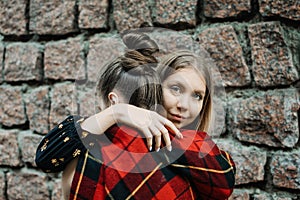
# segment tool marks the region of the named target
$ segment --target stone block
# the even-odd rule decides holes
[[[77,105],[76,100],[77,102],[75,84],[70,82],[63,82],[65,83],[61,83],[55,84],[50,96],[51,96],[51,105],[49,121],[50,123],[50,129],[51,129],[66,118],[69,115],[73,115],[77,114]]]
[[[3,70],[3,65],[4,61],[3,63],[4,59],[3,61],[4,51],[4,47],[2,43],[0,43],[0,64],[1,62],[0,67],[0,83],[2,83],[4,79],[3,76],[3,72],[2,74]]]
[[[63,198],[61,183],[62,185],[61,180],[62,179],[56,179],[53,183],[53,188],[52,193],[51,197],[52,195],[52,199],[58,199],[56,200],[63,199],[62,196]]]
[[[150,12],[149,5],[149,1],[132,0],[130,1],[124,0],[120,0],[118,1],[113,1],[113,6],[114,10],[113,15],[116,25],[117,29],[121,32],[125,30],[136,28],[140,28],[142,26],[147,26],[152,25],[151,15]]]
[[[54,0],[50,1],[46,0],[31,0],[30,2],[29,15],[30,19],[29,28],[30,32],[33,33],[43,35],[61,35],[73,32],[77,30],[75,26],[75,5],[76,1],[70,0],[61,1],[59,0]]]
[[[50,99],[49,92],[50,88],[47,86],[42,86],[29,91],[27,91],[25,100],[26,112],[27,115],[29,120],[30,129],[39,133],[45,134],[48,133],[49,129],[49,119]]]
[[[37,174],[39,173],[30,172],[26,172],[22,170],[21,172],[11,172],[7,173],[7,193],[8,199],[12,200],[27,199],[50,199],[49,191],[47,185],[47,179],[45,175]]]
[[[218,27],[205,29],[198,36],[200,44],[204,47],[214,61],[220,72],[223,79],[223,86],[242,86],[249,85],[251,80],[249,70],[244,58],[242,48],[239,42],[236,34],[232,26],[228,25]]]
[[[244,96],[244,98],[231,98],[228,102],[228,122],[227,127],[230,127],[229,132],[237,137],[240,141],[244,141],[257,144],[262,144],[274,147],[294,147],[298,141],[299,135],[297,111],[300,105],[297,90],[293,89],[281,89],[279,90],[271,90],[264,92],[251,90],[242,92],[238,95]]]
[[[297,152],[281,153],[275,153],[272,157],[270,165],[271,169],[271,173],[273,177],[273,184],[278,187],[291,189],[295,189],[299,190],[300,188],[300,167],[299,169],[300,163],[300,151],[295,151]]]
[[[299,74],[298,76],[297,70],[293,64],[292,60],[292,56],[286,44],[285,39],[283,35],[283,30],[278,22],[262,22],[264,23],[253,24],[248,27],[248,31],[250,40],[250,44],[252,49],[252,60],[253,62],[252,71],[256,85],[263,87],[284,85],[288,85],[299,79]]]
[[[24,104],[22,98],[22,87],[18,86],[0,86],[0,96],[1,102],[6,102],[0,104],[0,114],[1,112],[0,119],[0,123],[6,126],[21,125],[25,124],[26,120],[25,109]]]
[[[4,77],[6,81],[32,81],[30,80],[36,81],[40,81],[42,78],[42,46],[38,44],[32,43],[16,43],[7,45],[5,55]]]
[[[234,142],[230,140],[220,139],[216,139],[215,141],[220,148],[226,151],[231,155],[234,162],[235,162],[236,168],[236,177],[235,175],[236,180],[235,184],[238,185],[250,183],[256,183],[254,182],[264,181],[265,170],[264,169],[267,159],[267,153],[257,148],[253,147],[246,147],[241,145],[240,143]]]
[[[241,189],[234,189],[233,193],[232,194],[229,198],[228,200],[250,200],[250,195],[248,191]]]
[[[88,1],[80,0],[78,5],[79,9],[79,17],[78,21],[79,25],[79,28],[84,29],[90,29],[107,28],[108,10],[109,3],[108,0]]]
[[[92,88],[85,87],[81,87],[77,89],[78,95],[79,112],[81,116],[90,116],[95,114],[99,112],[100,111],[99,106],[101,106],[97,104],[97,100],[98,101],[100,97],[97,97],[95,93],[96,93],[96,88],[90,89]]]
[[[204,0],[203,7],[204,11],[204,15],[205,17],[214,18],[221,18],[236,17],[240,14],[242,13],[246,13],[250,14],[251,12],[251,0],[226,0],[228,1],[220,0]]]
[[[259,11],[261,15],[265,17],[274,16],[278,16],[289,19],[293,20],[298,21],[300,20],[300,8],[299,1],[297,0],[279,0],[275,1],[271,0],[259,0]]]
[[[160,0],[156,1],[156,12],[155,19],[154,21],[159,23],[162,24],[175,24],[182,23],[194,26],[196,25],[196,14],[197,2],[196,0],[190,1],[191,0],[173,1],[169,1]]]
[[[69,80],[71,79],[76,80],[85,79],[84,58],[83,52],[84,44],[83,38],[79,37],[73,38],[67,40],[55,42],[50,42],[46,44],[45,48],[45,52],[44,63],[45,67],[44,69],[45,77],[49,79],[62,80]]]
[[[167,54],[167,53],[171,53],[178,50],[187,50],[191,51],[195,53],[198,52],[199,48],[199,44],[197,41],[193,40],[192,36],[180,31],[173,31],[168,29],[162,28],[156,28],[156,29],[149,33],[147,33],[148,36],[155,41],[159,48],[160,52],[158,56],[163,56]]]
[[[5,199],[5,176],[3,172],[1,170],[0,172],[0,199]]]
[[[93,82],[97,82],[98,80],[99,74],[103,72],[100,70],[103,70],[105,65],[111,62],[111,61],[124,53],[124,49],[125,47],[122,41],[119,37],[115,35],[111,36],[103,35],[95,35],[90,39],[90,43],[89,50],[87,57],[87,75],[88,81]]]
[[[27,34],[26,26],[27,22],[26,15],[26,5],[28,1],[26,0],[9,0],[5,1],[0,1],[0,33],[4,35],[23,35]]]
[[[35,158],[36,150],[43,137],[39,135],[31,133],[33,132],[31,131],[22,131],[19,137],[20,150],[21,149],[22,160],[24,163],[28,163],[32,166],[36,167]]]
[[[18,130],[12,129],[14,130],[5,130],[1,129],[0,132],[0,165],[5,165],[13,167],[17,167],[22,166],[22,161],[20,160],[20,156],[18,142],[17,138]]]

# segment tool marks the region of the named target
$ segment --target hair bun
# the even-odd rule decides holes
[[[129,32],[129,33],[124,34],[122,38],[124,43],[127,47],[127,48],[131,50],[135,50],[143,54],[144,55],[150,56],[159,51],[159,48],[157,44],[147,35],[143,33],[141,33]]]
[[[130,32],[125,34],[122,38],[125,45],[127,46],[128,50],[124,55],[121,60],[121,61],[123,68],[127,71],[131,70],[132,73],[139,74],[148,71],[147,68],[152,67],[150,68],[156,67],[158,62],[157,60],[153,55],[154,53],[159,52],[159,49],[157,44],[147,35],[143,33]]]

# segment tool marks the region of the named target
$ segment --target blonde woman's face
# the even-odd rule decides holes
[[[169,76],[163,83],[163,104],[165,111],[161,114],[174,123],[177,128],[182,128],[192,123],[196,118],[199,114],[202,109],[206,86],[204,78],[196,71],[192,68],[183,68],[178,70],[174,73]]]

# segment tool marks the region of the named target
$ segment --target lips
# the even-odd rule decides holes
[[[174,114],[170,113],[172,119],[176,121],[181,121],[185,119],[187,119],[181,115],[177,114]]]

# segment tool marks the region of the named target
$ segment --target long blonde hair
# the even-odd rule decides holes
[[[199,116],[194,123],[196,124],[194,128],[199,131],[203,131],[208,132],[209,130],[213,113],[213,100],[212,102],[213,86],[210,72],[205,64],[204,58],[201,58],[197,55],[187,50],[182,50],[167,54],[162,59],[158,66],[157,71],[160,76],[162,82],[175,72],[180,69],[187,68],[192,68],[196,70],[204,77],[206,85],[206,90],[203,102],[203,106],[201,112],[200,110]]]

